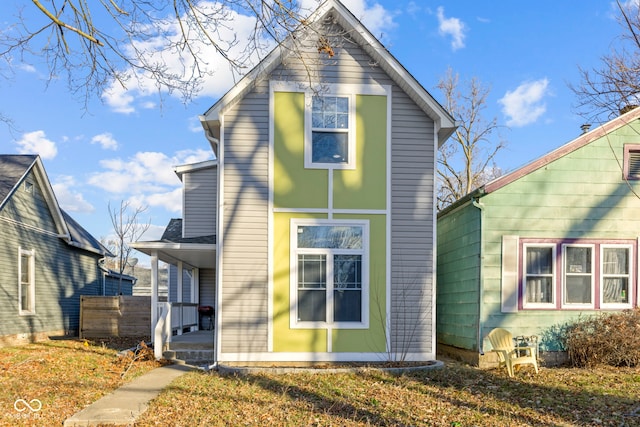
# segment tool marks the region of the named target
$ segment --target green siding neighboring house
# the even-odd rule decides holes
[[[440,213],[438,217],[438,316],[437,331],[440,350],[462,353],[478,362],[478,355],[491,348],[484,338],[494,327],[503,327],[518,335],[538,335],[542,354],[562,350],[556,336],[560,327],[585,315],[633,308],[638,306],[638,239],[640,235],[640,174],[636,163],[640,158],[640,109],[636,109],[596,128],[543,157],[476,190]]]
[[[0,299],[4,308],[0,312],[0,345],[35,340],[54,334],[74,334],[78,332],[80,295],[101,295],[104,288],[105,273],[98,261],[111,253],[67,214],[59,208],[39,156],[35,155],[0,155]]]

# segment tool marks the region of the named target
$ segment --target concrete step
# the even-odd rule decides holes
[[[181,350],[167,350],[163,352],[163,357],[175,363],[179,363],[193,365],[195,366],[213,363],[214,358],[214,354],[213,350],[179,349]]]

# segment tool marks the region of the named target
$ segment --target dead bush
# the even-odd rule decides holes
[[[602,365],[631,367],[640,366],[640,308],[614,313],[605,313],[583,318],[568,326],[566,330],[565,345],[571,365],[578,367],[591,367]]]

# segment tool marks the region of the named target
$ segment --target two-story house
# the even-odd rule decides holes
[[[185,194],[181,236],[168,242],[139,242],[136,246],[155,258],[193,267],[191,302],[215,307],[215,362],[233,364],[338,361],[433,360],[435,356],[435,217],[434,196],[436,151],[454,130],[454,120],[340,1],[328,0],[313,14],[292,40],[274,50],[200,118],[215,156],[204,181],[195,182],[199,164],[182,174]],[[291,54],[294,41],[297,55]]]

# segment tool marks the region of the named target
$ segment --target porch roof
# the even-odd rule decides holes
[[[175,265],[180,261],[189,266],[199,268],[215,268],[216,260],[216,251],[215,236],[202,236],[205,238],[188,239],[182,239],[176,242],[160,241],[135,242],[131,244],[133,248],[148,255],[157,254],[159,260],[171,264]]]

